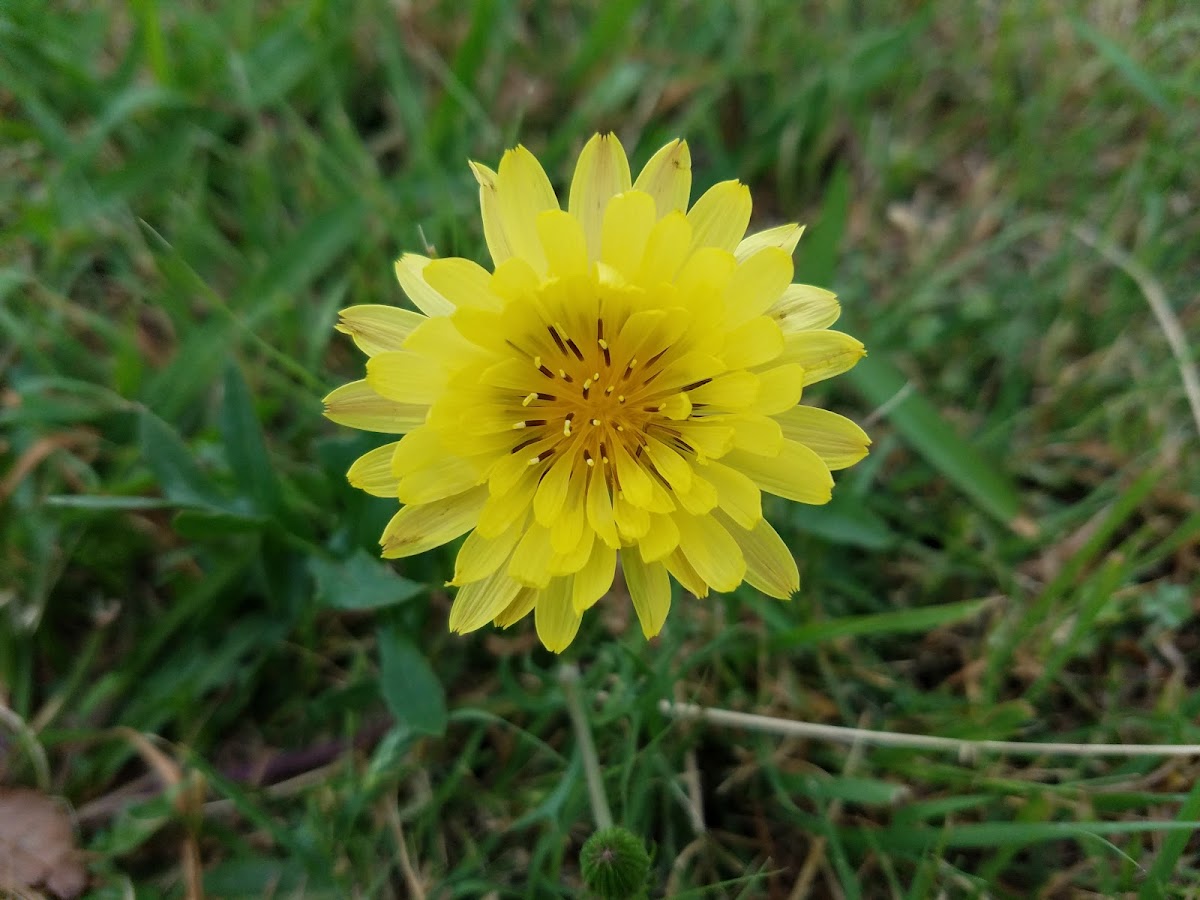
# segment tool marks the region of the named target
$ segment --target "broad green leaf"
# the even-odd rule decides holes
[[[339,610],[365,610],[382,608],[406,602],[426,590],[426,586],[397,575],[388,564],[358,549],[349,559],[337,561],[314,556],[310,558],[308,568],[316,583],[315,596],[320,605]]]
[[[380,685],[385,702],[398,721],[416,732],[431,735],[443,735],[448,721],[444,689],[426,658],[411,639],[390,626],[379,629],[377,633],[380,656]]]

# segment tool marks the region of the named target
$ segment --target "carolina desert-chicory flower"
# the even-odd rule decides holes
[[[864,457],[870,440],[856,424],[831,412],[799,404],[804,386],[848,370],[865,354],[860,341],[829,328],[840,312],[833,293],[793,283],[792,253],[804,229],[791,224],[744,236],[751,213],[750,191],[737,181],[719,182],[688,208],[692,174],[687,144],[677,139],[656,152],[634,182],[624,151],[614,135],[595,135],[578,158],[565,211],[536,157],[520,146],[505,153],[497,171],[472,162],[494,272],[465,259],[404,255],[395,265],[400,284],[420,313],[384,304],[344,309],[339,326],[368,356],[366,378],[334,390],[325,400],[327,417],[346,426],[404,436],[362,456],[347,473],[353,486],[404,504],[382,534],[383,557],[408,557],[468,534],[456,560],[450,629],[466,633],[491,622],[506,628],[532,612],[544,646],[559,653],[575,638],[583,613],[611,588],[618,556],[643,632],[658,634],[671,604],[670,576],[699,598],[747,582],[770,596],[786,598],[799,587],[795,559],[760,510],[762,491],[811,505],[830,500],[832,472]]]

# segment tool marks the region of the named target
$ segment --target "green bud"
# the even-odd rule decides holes
[[[580,858],[582,872],[585,885],[605,900],[630,900],[644,895],[651,864],[650,858],[640,839],[624,828],[618,827],[608,827],[594,833],[583,846]]]

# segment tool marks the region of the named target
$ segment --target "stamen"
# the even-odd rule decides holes
[[[584,357],[581,351],[572,338],[568,337],[566,340],[567,344],[579,361],[583,361]]]
[[[533,360],[536,368],[544,375],[549,378],[554,379],[554,372],[548,368],[543,364],[540,356],[535,356]]]
[[[532,403],[539,396],[537,392],[530,392],[522,401],[522,406],[526,407]]]
[[[626,402],[626,400],[625,395],[621,394],[623,395],[618,395],[618,402],[622,404]]]
[[[558,371],[560,377],[568,383],[572,383],[573,379],[564,369],[560,368]]]
[[[536,398],[541,400],[548,401],[553,401],[557,400],[556,396],[541,392],[536,393]]]
[[[595,462],[591,455],[589,451],[585,448],[583,451],[583,455],[587,466],[593,467]]]
[[[574,417],[574,413],[568,413],[564,421],[563,432],[564,436],[571,436],[572,422]]]
[[[554,325],[547,326],[549,332],[558,348],[561,353],[566,354],[567,349]]]
[[[611,395],[614,391],[615,390],[614,386],[610,385],[605,389],[605,394],[607,395]]]
[[[608,350],[609,346],[608,342],[601,337],[598,341],[598,345],[604,350]]]
[[[680,391],[684,391],[684,392],[696,389],[711,382],[713,378],[705,378],[680,388]]]
[[[602,424],[600,419],[596,418],[592,418],[590,423],[594,426],[599,426]]]
[[[531,437],[515,445],[510,452],[514,454],[534,443],[540,439],[536,437]]]
[[[604,362],[606,366],[611,366],[611,355],[608,342],[602,338],[598,338],[598,343],[602,351],[604,358]]]
[[[531,466],[538,464],[549,458],[556,451],[552,448],[540,452],[536,457],[531,457],[528,464]]]

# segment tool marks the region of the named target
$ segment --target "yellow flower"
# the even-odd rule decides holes
[[[691,175],[688,145],[677,139],[657,152],[633,182],[625,153],[614,135],[595,135],[579,156],[565,212],[536,157],[521,146],[504,154],[497,172],[473,162],[493,273],[466,259],[405,255],[395,264],[399,282],[420,313],[378,304],[344,309],[339,325],[369,357],[365,379],[337,389],[325,399],[327,417],[350,427],[405,436],[360,457],[347,474],[353,486],[404,504],[382,533],[383,557],[408,557],[468,534],[457,558],[450,629],[466,633],[491,622],[506,628],[533,610],[538,635],[547,648],[559,653],[573,641],[583,613],[611,588],[618,556],[645,636],[659,633],[670,607],[670,576],[699,598],[747,582],[770,596],[786,598],[799,587],[795,559],[761,512],[761,491],[816,505],[831,499],[831,471],[851,465],[866,455],[869,439],[857,425],[831,412],[798,404],[804,386],[848,370],[865,354],[860,341],[829,328],[840,312],[832,292],[793,283],[792,253],[804,229],[789,224],[743,237],[752,212],[749,190],[735,180],[716,184],[688,209]]]

